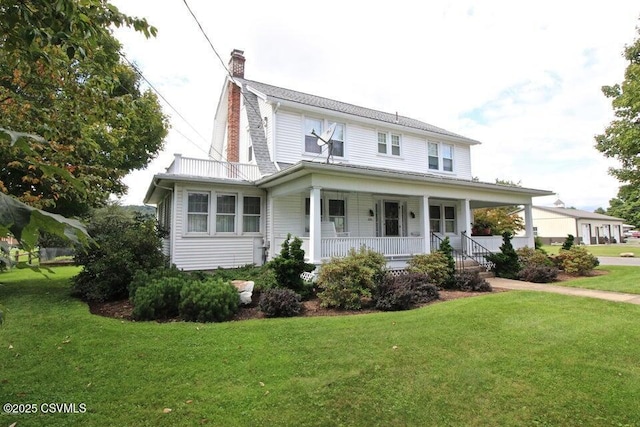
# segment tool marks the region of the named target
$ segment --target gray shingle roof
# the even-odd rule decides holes
[[[235,77],[235,80],[251,87],[262,93],[268,97],[278,100],[288,101],[338,112],[375,120],[386,123],[398,125],[413,129],[435,133],[460,139],[473,144],[480,142],[415,119],[358,106],[318,96],[296,91],[267,84]]]
[[[607,220],[624,221],[624,219],[619,218],[597,213],[576,209],[569,208],[551,207],[533,206],[537,209],[550,212],[568,216],[573,218],[582,219],[588,219]]]
[[[277,172],[277,168],[271,159],[262,123],[262,119],[259,113],[259,107],[257,97],[254,93],[247,91],[243,84],[243,95],[246,103],[250,104],[246,110],[249,123],[250,134],[252,143],[254,156],[261,174],[266,175]]]

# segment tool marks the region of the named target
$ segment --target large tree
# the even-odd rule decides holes
[[[618,196],[609,201],[609,207],[606,214],[616,217],[625,219],[627,223],[633,225],[637,228],[640,228],[640,186],[628,184],[621,186],[618,192]]]
[[[602,90],[605,96],[612,99],[612,105],[615,118],[605,130],[604,134],[596,135],[596,148],[606,156],[617,159],[620,163],[620,168],[610,168],[610,173],[624,184],[620,189],[617,199],[613,199],[609,213],[620,216],[635,224],[640,224],[640,222],[633,218],[632,212],[623,207],[619,202],[632,203],[635,199],[634,210],[640,207],[637,196],[640,185],[640,36],[632,44],[625,47],[624,56],[629,62],[626,69],[623,83],[610,86],[604,86]],[[640,35],[640,26],[638,30]]]
[[[21,240],[27,235],[30,244],[37,229],[47,228],[57,221],[61,226],[47,230],[70,237],[78,234],[68,227],[80,225],[49,214],[54,212],[70,215],[83,214],[88,207],[104,205],[110,194],[121,194],[127,189],[121,180],[127,172],[143,167],[161,148],[168,124],[153,93],[139,91],[139,76],[120,59],[121,47],[111,33],[111,26],[129,25],[149,36],[156,32],[145,20],[126,16],[105,0],[0,0],[0,197],[0,230],[4,235],[9,230]]]

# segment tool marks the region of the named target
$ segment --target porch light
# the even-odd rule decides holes
[[[370,217],[374,217],[374,211],[371,209],[369,209],[369,215]]]
[[[412,219],[416,219],[414,218],[416,217],[414,212],[412,211],[410,211],[410,216]]]

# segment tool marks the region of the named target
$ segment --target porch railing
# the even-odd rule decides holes
[[[489,270],[495,265],[486,259],[486,256],[493,254],[491,251],[479,243],[475,240],[471,238],[463,231],[461,234],[462,251],[467,257],[472,259],[485,268]]]
[[[423,253],[423,246],[424,238],[420,237],[334,237],[321,239],[321,253],[323,258],[340,257],[346,256],[351,248],[357,250],[363,246],[386,256],[409,256],[415,254]]]

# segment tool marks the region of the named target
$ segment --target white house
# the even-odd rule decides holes
[[[623,230],[624,219],[577,209],[561,207],[549,207],[533,206],[532,211],[533,223],[535,234],[541,238],[544,243],[563,243],[568,234],[575,236],[578,243],[589,245],[589,244],[620,243]],[[524,218],[524,212],[518,213]]]
[[[166,172],[155,175],[146,195],[145,203],[157,205],[159,219],[170,231],[164,248],[173,263],[186,270],[232,267],[251,263],[260,264],[276,255],[288,233],[301,237],[308,261],[318,264],[327,258],[346,255],[349,249],[366,246],[385,255],[391,264],[402,265],[412,254],[427,253],[447,235],[458,252],[471,256],[483,249],[498,250],[501,237],[470,237],[473,208],[506,205],[524,205],[527,227],[525,235],[514,239],[514,246],[533,246],[533,231],[531,218],[532,198],[553,194],[547,191],[480,182],[472,178],[470,149],[479,142],[417,120],[245,79],[243,51],[233,50],[229,66],[232,75],[226,79],[216,112],[209,159],[185,158],[177,154]],[[318,145],[317,136],[334,124],[335,128],[330,144]]]

